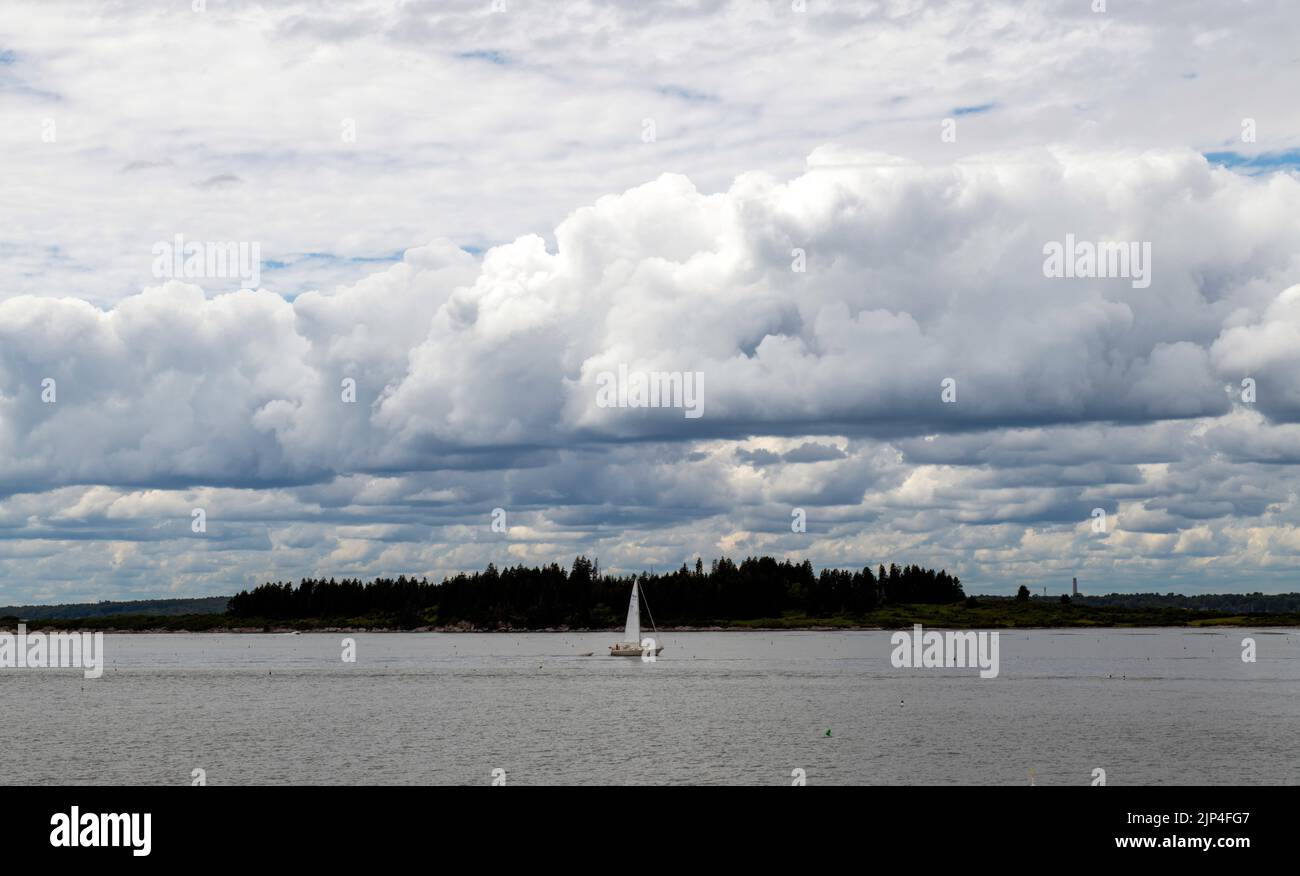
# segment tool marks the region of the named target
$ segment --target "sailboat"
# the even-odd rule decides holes
[[[610,656],[639,657],[649,655],[657,657],[663,650],[663,645],[658,645],[655,638],[642,639],[640,624],[640,593],[638,583],[634,580],[628,611],[623,640],[610,646]],[[657,638],[657,632],[651,615],[652,630]]]

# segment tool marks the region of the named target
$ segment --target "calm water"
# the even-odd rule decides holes
[[[0,783],[189,783],[192,768],[205,768],[209,784],[330,783],[490,783],[493,769],[505,769],[507,784],[790,783],[792,769],[805,769],[808,784],[1029,784],[1089,784],[1094,766],[1106,769],[1108,784],[1300,783],[1300,632],[1249,630],[1027,631],[1001,633],[999,678],[980,680],[975,670],[894,669],[888,632],[748,632],[660,634],[665,651],[655,664],[604,656],[612,634],[356,634],[357,663],[341,662],[341,635],[108,635],[104,677],[92,681],[71,670],[0,670]],[[1242,663],[1240,641],[1247,634],[1257,641],[1258,663]]]

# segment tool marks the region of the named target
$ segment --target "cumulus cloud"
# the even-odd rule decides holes
[[[1159,148],[1171,143],[1253,157],[1300,146],[1300,124],[1285,77],[1260,75],[1293,63],[1293,11],[1288,0],[1233,4],[1230,22],[1218,0],[1185,0],[1177,17],[1156,4],[1120,4],[1101,16],[1075,0],[812,2],[800,13],[787,2],[642,3],[571,0],[558,15],[551,4],[517,1],[496,15],[488,2],[213,2],[198,13],[184,0],[159,4],[116,4],[106,16],[98,3],[5,4],[0,10],[0,134],[8,172],[6,244],[16,248],[0,260],[0,297],[36,294],[112,303],[149,283],[149,245],[181,232],[193,240],[258,240],[280,293],[357,281],[381,258],[441,236],[478,249],[553,227],[576,205],[637,185],[666,171],[682,172],[707,191],[723,190],[742,169],[792,177],[813,149],[831,141],[942,165],[958,157],[1064,141],[1086,148]],[[1258,122],[1258,142],[1241,143],[1239,126],[1245,116]],[[945,117],[958,121],[956,141],[938,137]],[[142,45],[184,45],[183,52],[140,51]],[[655,121],[655,143],[642,141],[644,119]],[[225,176],[238,177],[238,184],[196,186]],[[159,100],[159,82],[174,99]]]
[[[823,150],[791,181],[743,175],[725,193],[706,194],[672,174],[579,209],[556,228],[554,251],[535,235],[490,249],[479,261],[445,241],[408,251],[401,262],[352,286],[285,299],[265,289],[207,295],[199,287],[170,280],[103,310],[76,299],[17,297],[0,303],[0,374],[4,388],[0,482],[11,490],[52,483],[257,485],[317,481],[348,472],[507,466],[547,449],[630,440],[740,439],[752,434],[872,435],[899,439],[1017,425],[1140,423],[1226,415],[1235,405],[1225,385],[1258,374],[1261,413],[1275,421],[1294,413],[1298,286],[1260,294],[1296,271],[1300,231],[1281,206],[1300,201],[1300,181],[1263,181],[1216,169],[1192,152],[1127,155],[1038,153],[939,168],[857,161],[841,150]],[[1122,279],[1058,279],[1043,276],[1043,244],[1065,235],[1151,241],[1153,286],[1138,289]],[[619,370],[702,373],[707,415],[693,420],[668,407],[633,409],[597,405],[598,375]],[[1207,227],[1225,213],[1265,215],[1246,247],[1229,226],[1211,243],[1192,246],[1186,230]],[[56,381],[57,405],[43,398],[46,378]]]
[[[87,18],[42,9],[0,13],[0,93],[11,218],[0,247],[0,599],[223,592],[277,576],[447,573],[492,562],[550,562],[588,551],[610,569],[675,565],[698,554],[774,552],[829,565],[909,561],[949,567],[979,591],[1079,578],[1095,589],[1294,589],[1300,416],[1300,179],[1283,164],[1253,176],[1221,166],[1294,151],[1300,132],[1288,92],[1249,71],[1290,61],[1285,2],[1253,2],[1216,27],[1214,5],[1193,3],[1178,21],[1148,7],[1096,15],[1075,4],[898,3],[813,5],[801,16],[782,4],[567,4],[563,16],[523,2],[495,15],[483,4],[239,5]],[[173,280],[151,276],[151,245],[182,232],[187,240],[259,242],[263,288],[239,289],[240,279]],[[1149,286],[1125,277],[1046,277],[1043,247],[1068,241],[1150,245]],[[702,417],[672,406],[602,406],[597,388],[620,372],[700,377]],[[119,51],[141,32],[187,44],[182,56]],[[437,110],[410,104],[410,81],[425,83]],[[1260,142],[1242,142],[1236,116],[1259,121]],[[158,79],[195,101],[156,101]],[[505,535],[488,526],[497,507],[510,518]],[[192,509],[207,511],[208,531],[190,530]],[[793,509],[806,511],[807,532],[791,531]],[[939,137],[944,118],[956,118],[956,141]]]
[[[897,531],[961,568],[990,547],[962,550],[924,542],[960,526],[984,527],[1000,541],[1007,523],[1075,531],[1095,505],[1111,512],[1127,547],[1193,555],[1233,544],[1221,523],[1290,514],[1295,491],[1259,471],[1289,444],[1296,288],[1287,284],[1300,231],[1280,212],[1251,232],[1251,245],[1187,245],[1183,228],[1207,225],[1221,212],[1258,216],[1299,200],[1296,179],[1259,181],[1214,168],[1196,153],[1104,154],[1044,152],[933,169],[830,149],[813,154],[806,173],[785,182],[750,174],[712,196],[672,174],[577,210],[555,230],[555,249],[533,235],[474,256],[440,240],[353,285],[287,299],[265,290],[210,294],[174,280],[102,309],[75,299],[16,297],[0,303],[0,469],[6,538],[152,542],[185,536],[189,506],[208,506],[229,525],[200,550],[265,549],[311,556],[320,570],[430,562],[420,543],[435,533],[468,559],[502,549],[479,523],[497,506],[521,517],[507,548],[519,559],[604,546],[632,559],[628,532],[648,532],[703,553],[716,546],[799,551],[788,530],[790,507],[817,507],[807,549],[852,559],[855,526],[897,533],[860,551],[900,550]],[[1153,242],[1155,283],[1145,290],[1115,279],[1056,280],[1042,275],[1042,244],[1068,232],[1103,239],[1127,234]],[[622,365],[645,371],[698,371],[706,375],[707,415],[693,421],[672,410],[598,407],[595,375]],[[1257,405],[1224,391],[1245,375],[1259,375]],[[1198,532],[1166,546],[1136,536]],[[956,401],[945,403],[940,381],[955,379]],[[46,378],[54,378],[57,401],[45,402]],[[703,531],[674,536],[685,518]]]

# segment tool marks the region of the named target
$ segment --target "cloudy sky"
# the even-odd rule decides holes
[[[1187,591],[1300,590],[1300,136],[1298,11],[1289,0],[1142,2],[876,2],[539,2],[140,2],[3,4],[0,21],[0,603],[205,595],[298,576],[441,575],[494,563],[568,562],[583,552],[620,571],[767,552],[834,566],[912,562],[954,570],[972,592],[1061,591]],[[599,381],[619,371],[703,374],[702,412],[599,405]],[[1149,247],[1148,277],[1046,277],[1044,247],[1068,239]],[[189,276],[157,253],[176,241],[236,242],[256,251],[258,272]]]

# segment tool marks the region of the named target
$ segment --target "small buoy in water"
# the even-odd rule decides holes
[[[827,737],[831,737],[832,733],[831,729],[828,728],[825,733],[826,738]]]

